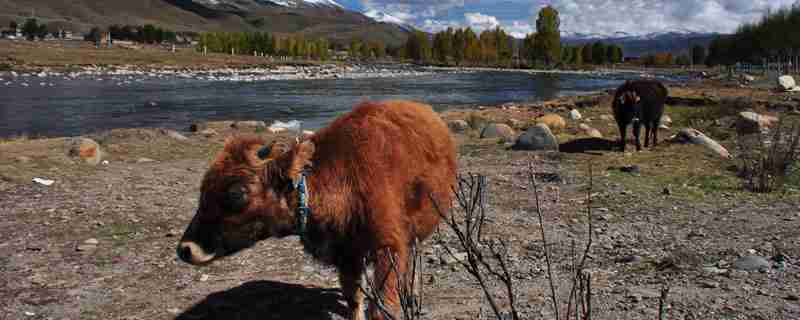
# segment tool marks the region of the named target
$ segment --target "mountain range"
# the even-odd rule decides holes
[[[572,32],[566,32],[562,34],[562,42],[571,45],[582,45],[599,41],[609,44],[616,44],[622,46],[624,49],[625,56],[641,56],[653,53],[668,52],[675,54],[687,53],[692,46],[697,45],[707,46],[713,39],[720,35],[715,33],[704,33],[688,30],[681,30],[679,29],[641,35],[633,35],[623,32],[617,32],[613,34],[599,34]]]
[[[125,24],[136,25],[153,24],[168,29],[181,32],[226,31],[259,31],[282,35],[294,34],[309,37],[325,37],[336,43],[348,43],[351,39],[376,40],[395,46],[402,44],[407,37],[408,27],[375,20],[359,12],[348,10],[333,0],[72,0],[68,1],[52,0],[0,0],[0,26],[7,26],[10,19],[19,22],[34,15],[40,22],[75,31],[85,32],[96,26],[106,26],[114,24]]]
[[[400,46],[415,28],[389,13],[372,10],[361,12],[351,11],[333,0],[72,0],[68,1],[52,0],[0,0],[0,26],[6,26],[11,19],[20,22],[33,15],[41,22],[74,31],[85,32],[95,26],[106,26],[114,24],[126,24],[135,25],[152,24],[175,31],[190,32],[217,31],[259,31],[282,35],[296,34],[311,37],[324,37],[340,44],[346,44],[353,39],[382,41],[390,46]],[[668,31],[637,36],[621,32],[610,34],[598,34],[575,32],[562,32],[562,41],[569,45],[585,44],[597,41],[622,45],[627,56],[637,56],[657,52],[681,53],[696,44],[707,45],[716,35],[684,30],[668,30]]]

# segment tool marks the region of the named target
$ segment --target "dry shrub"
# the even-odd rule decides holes
[[[797,167],[800,142],[800,126],[795,125],[790,128],[781,120],[769,134],[739,134],[738,141],[740,152],[739,158],[740,162],[739,174],[743,181],[744,188],[757,193],[767,193],[783,190],[787,179]]]

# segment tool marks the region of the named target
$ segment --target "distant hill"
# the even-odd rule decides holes
[[[669,52],[675,54],[687,53],[691,47],[698,44],[706,46],[719,34],[711,33],[701,33],[683,30],[673,30],[664,32],[652,33],[639,36],[632,35],[622,32],[618,32],[612,35],[605,35],[586,33],[567,33],[562,36],[562,42],[572,45],[591,43],[598,41],[609,43],[617,44],[622,46],[626,57],[638,57],[652,53],[665,52]]]
[[[312,37],[324,37],[339,43],[347,43],[352,39],[379,40],[391,45],[401,45],[408,35],[408,27],[375,20],[360,13],[347,10],[333,0],[112,0],[0,0],[0,27],[7,26],[11,19],[21,22],[32,15],[42,22],[74,31],[85,32],[96,26],[105,27],[114,24],[128,24],[135,25],[152,24],[176,31],[191,32],[214,31],[263,31],[282,35],[297,34]]]

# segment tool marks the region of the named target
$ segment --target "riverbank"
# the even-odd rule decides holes
[[[683,127],[694,126],[732,150],[736,150],[735,129],[728,126],[732,112],[746,108],[796,121],[797,103],[790,95],[708,82],[670,84],[673,104],[666,109],[673,123],[662,132],[658,148],[624,154],[604,148],[617,139],[616,125],[610,115],[610,95],[605,92],[533,103],[473,106],[442,112],[444,120],[471,120],[475,125],[453,135],[458,145],[459,172],[485,174],[488,179],[486,238],[502,238],[509,246],[509,265],[524,318],[553,318],[541,238],[532,195],[525,168],[531,163],[540,184],[545,228],[559,295],[566,297],[572,257],[569,248],[582,247],[587,238],[586,192],[592,195],[594,243],[585,270],[592,275],[593,319],[655,319],[661,286],[671,287],[666,303],[671,318],[702,318],[712,314],[735,319],[792,319],[800,317],[800,206],[800,179],[792,180],[784,194],[755,194],[742,190],[734,162],[715,155],[700,147],[665,140]],[[343,319],[344,313],[335,272],[305,257],[296,238],[265,241],[251,249],[202,269],[177,262],[174,245],[197,206],[198,187],[210,160],[221,149],[225,138],[235,134],[255,134],[270,140],[293,140],[295,132],[272,132],[261,123],[208,122],[186,133],[156,128],[118,129],[85,135],[98,143],[102,159],[93,167],[70,154],[71,138],[0,140],[0,270],[4,275],[0,282],[0,318],[163,319],[234,318],[240,319],[285,318]],[[488,310],[478,286],[445,252],[441,244],[456,246],[455,235],[443,232],[440,245],[432,239],[424,246],[424,312],[429,319],[477,318]],[[513,141],[481,137],[481,123],[511,123],[518,134],[541,114],[555,113],[565,119],[566,127],[555,132],[562,152],[513,151],[508,148]],[[586,141],[581,124],[597,129],[603,138],[576,150],[574,141]],[[32,181],[34,177],[54,181],[49,187]],[[590,190],[587,166],[591,163],[594,174]],[[570,119],[572,109],[581,112],[581,120]],[[756,266],[741,266],[745,256]],[[732,104],[741,99],[744,107]],[[635,166],[635,172],[621,170]],[[781,101],[787,109],[776,108]]]

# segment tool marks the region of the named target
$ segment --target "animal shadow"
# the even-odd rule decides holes
[[[298,285],[271,281],[251,281],[234,288],[219,292],[213,293],[200,302],[176,317],[175,320],[207,320],[218,319],[222,320],[289,319],[337,319],[346,318],[347,311],[339,289],[310,288]]]
[[[564,143],[559,146],[559,151],[565,153],[589,153],[600,154],[600,151],[613,151],[618,145],[617,141],[612,141],[600,138],[581,138]]]

